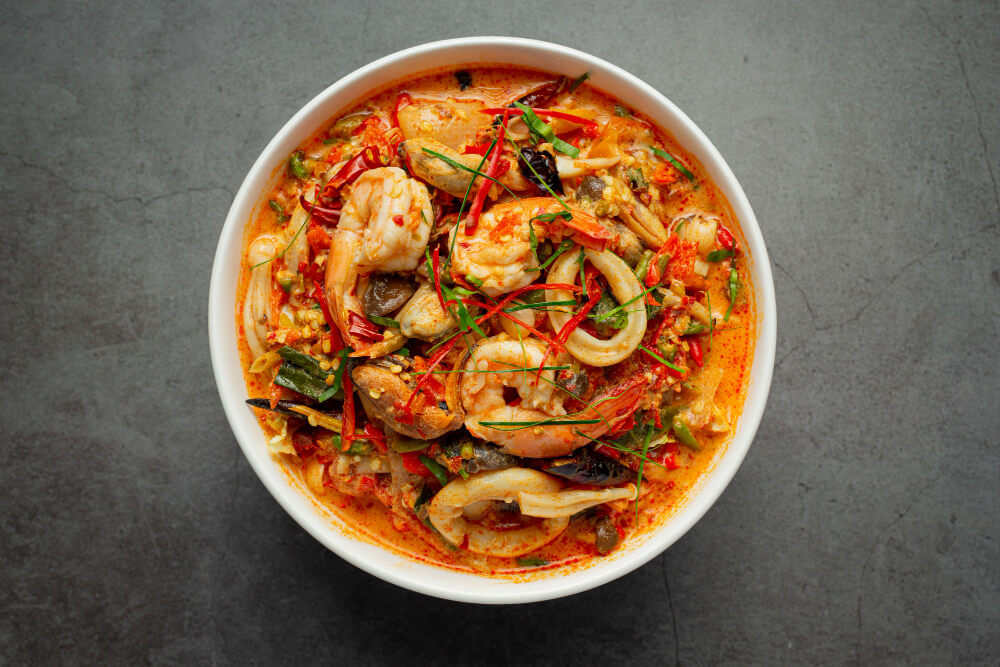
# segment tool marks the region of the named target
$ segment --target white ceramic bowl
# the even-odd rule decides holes
[[[656,557],[689,530],[721,495],[746,455],[762,417],[771,381],[776,342],[776,306],[769,260],[755,216],[740,185],[716,148],[685,114],[655,89],[622,69],[580,51],[545,42],[507,37],[471,37],[435,42],[403,50],[362,67],[328,87],[298,111],[272,139],[255,162],[235,198],[224,225],[215,256],[209,298],[209,334],[213,369],[226,416],[248,461],[269,491],[288,513],[315,538],[344,559],[379,578],[417,592],[452,600],[481,603],[522,603],[561,597],[589,589],[620,577]],[[276,166],[327,120],[384,85],[433,68],[475,63],[504,63],[533,67],[573,77],[589,70],[591,85],[621,99],[668,131],[699,160],[730,203],[745,236],[758,310],[758,333],[747,401],[728,449],[685,505],[657,530],[584,569],[561,574],[557,571],[533,580],[513,582],[456,572],[426,565],[348,535],[337,515],[323,509],[273,461],[256,418],[243,402],[247,396],[236,345],[235,303],[243,232],[255,206],[271,186]]]

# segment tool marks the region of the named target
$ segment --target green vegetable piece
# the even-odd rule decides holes
[[[311,356],[298,351],[291,347],[286,345],[276,351],[282,359],[301,368],[322,381],[331,373],[321,368],[318,360]]]
[[[728,322],[737,295],[739,279],[738,277],[738,273],[735,267],[730,270],[728,283],[729,297],[730,302],[723,319]]]
[[[673,430],[679,442],[690,449],[697,451],[701,449],[700,445],[687,425],[681,419],[674,417],[672,424]]]
[[[430,442],[399,435],[391,439],[391,445],[394,450],[401,453],[417,451],[425,449],[430,445]]]
[[[628,179],[630,187],[633,191],[643,190],[647,188],[648,184],[641,170],[637,168],[630,168],[626,170],[626,175]]]
[[[292,153],[289,159],[289,165],[292,172],[295,177],[301,180],[306,180],[310,175],[308,169],[303,162],[304,156],[304,151],[297,151]]]
[[[639,278],[640,282],[644,281],[649,268],[650,263],[655,253],[650,250],[645,250],[642,254],[634,269],[635,275]]]
[[[344,453],[352,455],[367,455],[372,451],[372,447],[367,440],[360,439],[356,439],[352,441],[350,448]],[[335,444],[339,445],[340,440],[340,436],[337,436]]]
[[[465,280],[469,283],[478,288],[482,287],[484,281],[470,274],[465,274]]]
[[[400,328],[400,324],[397,320],[387,317],[373,316],[369,316],[369,320],[373,323],[386,327],[396,328]]]
[[[419,459],[423,464],[443,486],[448,485],[448,478],[446,469],[441,465],[432,459],[424,455],[419,455]]]
[[[422,487],[413,507],[414,512],[418,512],[422,506],[429,502],[433,498],[434,494],[426,484]]]
[[[531,557],[521,557],[517,558],[517,564],[523,567],[542,567],[548,565],[548,561],[542,558],[533,556]]]
[[[393,354],[395,354],[401,356],[407,357],[411,354],[409,349],[406,347],[402,347]]]
[[[290,216],[286,214],[283,208],[280,204],[274,200],[269,200],[269,206],[276,212],[277,216],[277,221],[279,224],[283,223],[288,220]]]
[[[709,327],[707,325],[700,323],[691,322],[682,334],[682,336],[695,335],[701,334],[708,331]]]
[[[631,112],[620,104],[614,104],[614,111],[615,115],[620,117],[627,118],[632,117]]]
[[[628,313],[624,310],[619,308],[619,304],[609,290],[605,290],[602,295],[588,315],[588,319],[594,320],[597,324],[598,332],[604,334],[612,333],[608,331],[601,331],[601,326],[608,327],[617,330],[623,329],[628,323]]]
[[[312,375],[304,369],[285,360],[279,368],[273,383],[289,389],[318,401],[330,388],[325,382]]]
[[[579,157],[580,150],[557,137],[551,127],[537,116],[531,108],[519,102],[514,102],[514,106],[522,111],[522,119],[532,133],[544,139],[552,144],[553,148],[573,158]]]
[[[708,262],[716,263],[720,262],[728,258],[733,256],[733,251],[729,249],[720,249],[711,251],[707,256]]]

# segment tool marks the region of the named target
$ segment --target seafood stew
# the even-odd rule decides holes
[[[273,452],[315,495],[371,541],[440,566],[501,575],[581,564],[612,554],[665,521],[720,456],[740,414],[753,354],[755,307],[737,219],[697,162],[661,130],[585,82],[514,67],[467,67],[412,79],[377,93],[332,120],[295,151],[247,229],[237,315],[248,392]]]

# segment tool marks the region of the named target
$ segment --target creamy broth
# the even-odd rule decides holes
[[[520,67],[466,67],[412,78],[371,95],[326,123],[289,158],[247,226],[236,315],[248,397],[265,400],[254,407],[275,457],[311,494],[369,541],[437,566],[507,577],[522,577],[611,557],[671,518],[722,456],[742,411],[753,354],[756,314],[741,230],[728,204],[696,159],[668,134],[591,85]],[[472,488],[470,481],[513,467],[552,480],[548,498],[564,513],[569,492],[629,491],[638,497],[592,503],[578,514],[559,518],[522,514],[533,496],[508,496],[520,503],[490,501],[483,517],[467,516],[468,529],[441,525],[441,488]],[[538,392],[549,390],[546,422],[477,420],[479,398],[470,387],[519,374],[529,386],[528,371],[504,373],[503,360],[475,356],[531,339],[551,377],[518,393],[516,385],[501,389],[507,412],[525,414]],[[559,532],[524,553],[476,553],[473,525],[512,543],[514,531]],[[642,319],[641,341],[619,362],[593,366],[596,353],[618,355],[603,343],[627,332]],[[546,470],[584,467],[583,451],[619,481],[593,485]],[[483,267],[478,239],[501,248],[531,247],[512,267]],[[353,206],[365,188],[375,188],[369,199],[403,207],[376,229],[378,211]],[[620,258],[609,276],[590,259],[582,263],[586,296],[577,271],[565,268],[585,252]],[[523,288],[516,310],[469,326],[460,309],[473,320]],[[574,290],[529,290],[557,271],[574,275]],[[376,315],[417,285],[424,289],[427,301]],[[387,260],[375,247],[398,238],[400,251]],[[616,297],[619,282],[624,290],[640,288],[640,298],[631,304]],[[424,319],[451,296],[455,303],[430,325]],[[627,391],[637,398],[614,414],[604,414]],[[402,431],[440,428],[443,432],[424,439]],[[328,186],[352,169],[358,173],[338,188]],[[505,460],[508,468],[484,469],[482,461]],[[411,403],[382,401],[395,390]],[[534,333],[511,319],[525,313]],[[530,95],[527,112],[510,102]],[[357,249],[331,258],[348,240]],[[447,347],[433,374],[421,375]],[[503,187],[467,170],[491,174]],[[304,412],[270,410],[296,404]],[[368,213],[365,230],[350,231]],[[344,438],[351,413],[354,437]],[[579,337],[582,353],[567,349]],[[505,140],[493,145],[502,123]],[[395,382],[370,388],[384,376]]]

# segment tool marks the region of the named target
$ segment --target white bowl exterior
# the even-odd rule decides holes
[[[274,498],[306,530],[329,549],[356,566],[384,580],[423,594],[459,601],[494,604],[531,602],[569,595],[607,583],[650,561],[687,532],[723,493],[747,453],[763,414],[772,376],[776,341],[776,304],[769,260],[757,221],[742,188],[716,148],[685,114],[652,87],[614,65],[579,51],[551,43],[508,37],[470,37],[430,43],[394,53],[353,72],[324,90],[292,117],[264,149],[239,189],[226,219],[215,256],[209,295],[209,335],[213,370],[226,416],[249,463]],[[593,86],[621,99],[671,133],[684,148],[696,156],[731,205],[746,239],[758,314],[758,336],[750,376],[750,389],[733,439],[696,494],[661,527],[621,553],[579,570],[519,583],[452,571],[421,563],[343,533],[339,519],[330,512],[320,513],[314,500],[293,483],[270,454],[258,421],[244,403],[247,394],[236,343],[235,307],[243,232],[257,202],[270,184],[274,167],[330,118],[371,91],[413,74],[444,66],[474,63],[503,63],[533,67],[574,77],[587,70]]]

